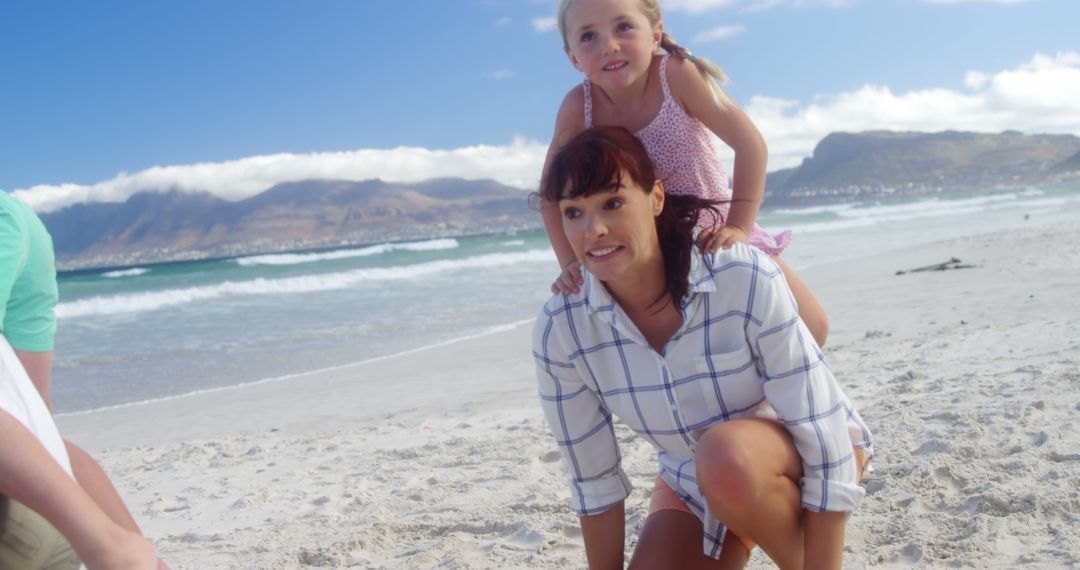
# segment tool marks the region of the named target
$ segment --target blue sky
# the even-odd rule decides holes
[[[284,180],[316,176],[400,180],[443,175],[490,177],[524,188],[535,183],[560,99],[581,78],[566,61],[557,32],[548,29],[556,3],[551,0],[324,0],[302,2],[218,0],[94,2],[46,0],[4,3],[0,11],[0,126],[0,184],[43,211],[81,200],[122,200],[133,191],[173,187],[241,198]],[[828,131],[886,129],[1063,132],[1080,135],[1080,46],[1074,23],[1080,21],[1080,1],[1063,0],[670,0],[664,4],[666,28],[683,44],[720,64],[733,79],[727,90],[758,124],[771,147],[770,169],[796,165]]]

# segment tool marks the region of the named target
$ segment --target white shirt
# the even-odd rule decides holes
[[[73,476],[69,458],[62,438],[50,412],[7,340],[0,334],[0,408],[15,418],[34,434],[45,448],[68,474]]]
[[[689,503],[702,500],[694,478],[693,453],[699,437],[711,426],[728,420],[750,417],[770,417],[782,422],[791,434],[803,462],[802,493],[803,507],[815,511],[852,511],[865,493],[857,484],[853,445],[873,453],[870,433],[836,381],[802,320],[780,269],[767,255],[743,243],[710,256],[695,252],[689,278],[690,291],[683,303],[683,323],[660,353],[656,353],[599,280],[589,274],[579,294],[554,296],[544,307],[534,326],[533,347],[542,406],[569,472],[573,508],[582,516],[602,512],[625,499],[631,488],[621,468],[619,452],[612,425],[613,414],[657,448],[665,481]]]

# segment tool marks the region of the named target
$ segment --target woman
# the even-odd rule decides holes
[[[581,517],[587,556],[591,568],[622,568],[624,516],[623,501],[631,488],[620,466],[612,414],[653,443],[659,452],[660,474],[630,567],[661,568],[741,568],[756,543],[782,568],[840,567],[846,513],[854,509],[865,492],[857,485],[861,465],[872,453],[869,432],[831,374],[803,322],[779,268],[767,255],[742,243],[707,257],[694,247],[692,232],[699,212],[709,204],[693,198],[666,198],[641,142],[622,128],[590,128],[567,143],[554,157],[542,198],[559,205],[566,236],[588,276],[580,293],[553,297],[545,306],[534,328],[534,353],[543,408],[569,470],[573,506]]]

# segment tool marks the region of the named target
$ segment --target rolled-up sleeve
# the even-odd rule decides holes
[[[533,331],[533,348],[541,405],[554,438],[562,455],[570,484],[572,508],[580,515],[594,515],[605,511],[623,501],[629,494],[631,486],[621,467],[621,458],[614,433],[611,415],[595,392],[583,382],[570,358],[571,351],[562,348],[570,343],[558,320],[566,315],[550,315],[545,312],[539,316]]]
[[[841,389],[809,331],[799,317],[796,304],[780,269],[764,255],[756,254],[754,261],[755,270],[751,290],[751,316],[747,327],[748,339],[762,372],[765,394],[791,435],[803,463],[803,476],[800,482],[804,509],[814,511],[853,511],[866,493],[857,483],[857,467],[853,446],[870,449],[870,434]]]

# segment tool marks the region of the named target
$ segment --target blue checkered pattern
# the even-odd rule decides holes
[[[600,513],[624,500],[631,487],[620,466],[620,456],[612,424],[614,416],[651,442],[660,454],[661,476],[705,523],[707,553],[717,557],[725,529],[710,515],[694,476],[693,454],[698,439],[709,427],[735,418],[764,417],[784,422],[805,464],[801,486],[806,510],[853,511],[865,492],[857,485],[853,445],[872,453],[870,433],[837,383],[802,320],[780,269],[767,255],[750,246],[741,244],[716,254],[695,256],[690,275],[690,293],[682,304],[683,323],[660,353],[655,352],[602,284],[589,274],[580,294],[555,296],[546,304],[534,327],[533,348],[542,406],[568,469],[573,507],[580,516]]]

